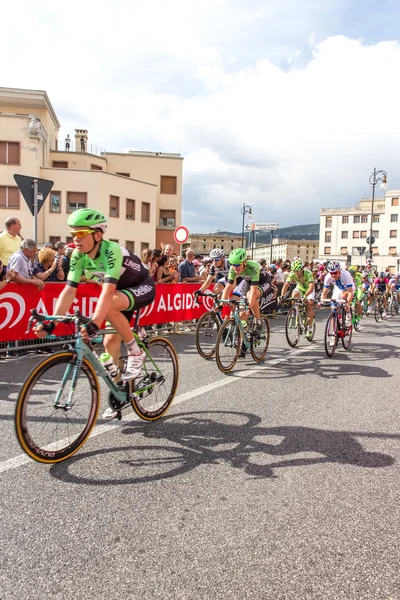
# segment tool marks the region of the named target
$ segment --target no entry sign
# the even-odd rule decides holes
[[[179,244],[182,244],[186,242],[189,237],[189,232],[187,228],[183,226],[180,226],[175,229],[174,233],[174,237],[175,241]]]

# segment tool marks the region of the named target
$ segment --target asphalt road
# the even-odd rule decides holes
[[[96,435],[70,460],[52,467],[35,463],[23,456],[12,427],[15,401],[23,379],[40,357],[29,356],[0,363],[1,377],[0,509],[1,521],[0,600],[139,599],[221,599],[400,600],[399,385],[400,317],[377,324],[371,319],[363,320],[363,331],[354,335],[349,353],[340,348],[332,359],[326,358],[322,342],[324,311],[319,312],[316,339],[312,344],[302,339],[297,349],[291,350],[284,339],[283,319],[271,321],[271,347],[265,362],[257,365],[250,359],[240,360],[232,374],[221,374],[214,360],[206,361],[198,357],[191,332],[170,338],[178,350],[181,370],[180,386],[172,408],[159,422],[147,423],[128,415],[120,425],[95,430]]]

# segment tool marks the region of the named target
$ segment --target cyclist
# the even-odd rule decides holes
[[[334,286],[332,297],[333,300],[344,300],[347,302],[346,311],[346,325],[347,327],[351,326],[351,317],[350,308],[351,302],[354,296],[355,286],[351,274],[346,270],[341,268],[340,263],[336,261],[332,261],[327,264],[327,274],[324,279],[324,288],[321,297],[321,301],[327,299],[328,292],[331,285]]]
[[[296,259],[291,266],[291,271],[282,289],[281,299],[285,296],[290,284],[294,282],[296,286],[291,295],[295,298],[302,298],[306,304],[307,310],[307,321],[308,325],[306,333],[305,332],[306,337],[312,337],[313,333],[313,324],[315,316],[314,310],[315,288],[314,275],[309,269],[305,269],[301,259]]]
[[[398,272],[397,272],[390,278],[389,283],[389,290],[393,292],[397,292],[397,300],[399,304],[400,302],[400,273]]]
[[[375,279],[372,291],[377,294],[382,294],[383,298],[383,306],[384,310],[382,314],[382,318],[386,318],[387,300],[387,294],[389,290],[389,280],[386,276],[384,272],[380,272],[378,278]]]
[[[228,274],[230,265],[227,259],[226,259],[224,250],[219,248],[214,248],[210,253],[210,257],[213,261],[206,279],[200,288],[194,292],[194,296],[200,295],[208,289],[214,280],[216,282],[212,292],[217,294],[223,291],[226,284],[226,275]]]
[[[354,292],[355,299],[355,303],[357,314],[361,319],[362,315],[362,307],[361,303],[363,292],[362,286],[363,282],[361,274],[356,266],[350,266],[348,270],[352,277],[354,282],[355,288],[355,294]],[[359,326],[359,330],[362,328]]]
[[[118,334],[107,334],[104,339],[104,347],[117,363],[119,359],[121,337],[127,348],[127,362],[123,380],[135,379],[139,375],[146,355],[140,351],[130,327],[133,311],[141,308],[151,303],[155,296],[155,285],[147,270],[142,264],[140,258],[115,242],[105,240],[103,236],[107,228],[107,218],[100,212],[90,208],[83,208],[71,213],[67,221],[72,230],[71,235],[75,244],[75,248],[71,256],[67,281],[57,301],[54,314],[65,315],[76,297],[76,290],[82,275],[86,270],[104,273],[104,282],[91,322],[82,328],[82,335],[86,341],[94,338],[105,320],[111,323]],[[54,330],[55,324],[51,323],[44,328],[39,324],[34,328],[37,336],[43,338],[49,332]],[[118,414],[110,408],[104,413],[103,418],[114,418]]]
[[[371,293],[373,281],[368,271],[363,271],[362,274],[362,290],[363,294],[367,295],[367,301],[368,305],[367,312],[368,316],[370,313],[370,308],[372,301],[372,293]]]
[[[239,277],[242,277],[241,290],[241,294],[247,297],[249,303],[249,307],[252,311],[256,319],[255,333],[259,332],[261,327],[260,308],[259,300],[268,296],[272,289],[270,278],[257,261],[247,259],[247,251],[241,247],[232,251],[229,256],[230,269],[227,276],[227,283],[222,294],[222,299],[227,301],[233,291]]]

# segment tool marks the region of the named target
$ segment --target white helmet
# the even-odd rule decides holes
[[[216,259],[223,258],[225,255],[225,251],[219,248],[214,248],[210,253],[210,258],[212,259]]]

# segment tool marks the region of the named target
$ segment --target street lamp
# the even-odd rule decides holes
[[[369,257],[372,261],[373,254],[372,247],[374,240],[373,235],[373,212],[374,208],[375,188],[376,184],[380,181],[382,182],[380,186],[383,190],[387,190],[387,172],[384,170],[377,170],[374,167],[374,173],[369,177],[369,182],[372,186],[372,195],[371,214],[370,233],[367,242],[369,246]]]
[[[245,215],[247,214],[251,215],[252,213],[252,207],[249,205],[247,205],[244,203],[241,209],[241,214],[243,215],[242,224],[242,238],[241,243],[242,249],[244,246],[244,227]]]

